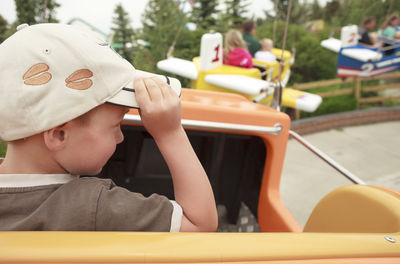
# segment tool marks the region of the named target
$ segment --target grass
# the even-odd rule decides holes
[[[301,118],[311,117],[316,116],[329,114],[333,113],[337,113],[351,111],[356,109],[357,107],[357,103],[356,99],[354,95],[340,95],[342,96],[337,96],[328,98],[324,98],[322,103],[316,111],[312,113],[305,112],[301,112]]]
[[[357,101],[354,94],[350,94],[348,95],[342,95],[328,98],[324,98],[322,103],[316,111],[312,113],[301,112],[301,118],[304,118],[341,112],[352,111],[357,109]],[[347,83],[322,87],[314,88],[306,91],[315,94],[325,92],[330,92],[339,90],[344,89],[353,88],[356,83]],[[374,107],[395,105],[398,103],[389,101],[384,103],[377,103],[365,104],[361,105],[361,109],[364,109]],[[368,81],[363,81],[362,87],[379,85],[379,80],[372,80]],[[362,98],[376,96],[379,94],[376,92],[362,92]]]
[[[7,146],[6,142],[0,142],[0,157],[4,157],[5,155],[6,150]]]
[[[301,118],[305,118],[310,117],[335,113],[350,111],[355,110],[357,106],[357,102],[355,96],[352,94],[348,95],[343,95],[332,97],[327,98],[323,98],[323,101],[316,111],[312,113],[305,112],[301,112]],[[306,91],[315,94],[325,92],[330,92],[353,87],[353,83],[346,83],[341,85],[336,85],[314,88]]]
[[[383,104],[383,106],[387,107],[396,106],[400,106],[400,101],[387,100],[389,101],[385,101]]]

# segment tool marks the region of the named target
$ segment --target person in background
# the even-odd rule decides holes
[[[240,31],[233,29],[227,32],[225,39],[224,60],[224,64],[246,68],[253,68],[252,57],[249,52],[246,47],[247,47],[246,43],[243,39]]]
[[[389,56],[390,55],[394,54],[395,50],[395,46],[394,43],[391,43],[390,40],[397,40],[396,38],[396,34],[397,28],[399,24],[399,16],[396,14],[391,14],[385,21],[381,26],[380,29],[382,31],[381,36],[389,40],[390,41],[382,41],[384,42],[382,46],[385,48],[385,55]]]
[[[359,43],[362,44],[369,45],[373,45],[376,43],[371,39],[369,31],[370,32],[375,28],[376,24],[376,18],[371,16],[367,17],[366,17],[363,22],[363,25],[358,28],[358,32],[360,36]]]
[[[271,51],[273,47],[273,42],[271,39],[265,38],[263,39],[261,39],[260,42],[261,49],[255,53],[255,59],[261,60],[267,62],[272,62],[276,61],[276,57]]]
[[[246,41],[248,49],[251,55],[254,57],[255,53],[259,50],[260,50],[260,44],[258,40],[254,38],[254,35],[256,31],[256,27],[254,21],[248,20],[250,21],[245,21],[242,25],[243,35],[243,39]]]
[[[396,29],[399,24],[399,17],[397,14],[393,14],[389,16],[381,26],[380,28],[382,31],[382,36],[387,38],[392,39],[394,38],[396,33]]]

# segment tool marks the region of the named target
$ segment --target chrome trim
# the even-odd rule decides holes
[[[396,243],[396,239],[390,236],[384,236],[384,238],[388,241],[392,243]]]
[[[267,90],[261,93],[253,99],[254,104],[255,103],[259,103],[260,102],[272,94],[273,94],[274,90],[274,85],[271,85],[271,87],[268,87]]]
[[[194,120],[182,119],[181,123],[185,129],[207,130],[211,130],[229,132],[249,132],[267,134],[279,135],[282,130],[282,124],[275,124],[274,127],[260,126],[248,125],[228,123],[217,122],[203,121]],[[142,124],[140,116],[136,115],[132,115],[126,114],[123,121],[124,123],[135,124]]]
[[[329,165],[347,178],[352,182],[356,184],[365,185],[366,183],[362,180],[349,171],[343,167],[338,163],[331,158],[326,154],[310,143],[305,139],[295,132],[291,130],[290,130],[288,134],[300,143],[305,147],[324,161]]]

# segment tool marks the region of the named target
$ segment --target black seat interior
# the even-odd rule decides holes
[[[226,206],[228,219],[233,225],[236,221],[239,213],[241,202],[245,203],[252,213],[257,217],[257,208],[262,176],[264,169],[266,157],[266,147],[264,142],[261,138],[254,136],[213,132],[187,131],[188,136],[195,151],[207,173],[211,183],[217,204]],[[132,191],[139,192],[147,196],[153,193],[163,194],[170,199],[174,199],[172,180],[167,167],[152,137],[140,126],[121,126],[125,139],[123,143],[119,144],[116,151],[103,169],[99,177],[111,178],[116,184]]]

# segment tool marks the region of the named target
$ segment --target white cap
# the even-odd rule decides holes
[[[152,74],[135,70],[133,66],[112,49],[107,43],[92,32],[69,25],[57,24],[41,24],[30,26],[26,24],[18,26],[17,32],[3,42],[0,47],[0,140],[10,141],[30,136],[50,129],[73,119],[106,102],[129,107],[138,107],[134,94],[133,80],[139,76],[141,77]],[[179,80],[162,76],[180,96],[181,86]]]

